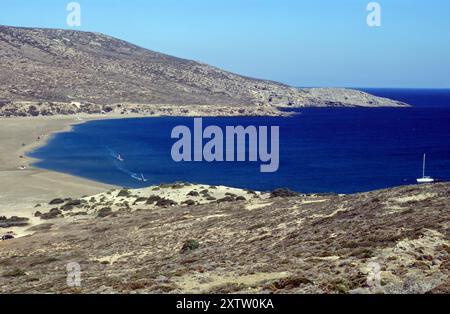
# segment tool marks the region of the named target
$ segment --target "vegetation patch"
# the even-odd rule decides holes
[[[185,241],[180,251],[181,254],[185,254],[197,249],[200,247],[200,243],[196,240],[188,240],[186,241]]]

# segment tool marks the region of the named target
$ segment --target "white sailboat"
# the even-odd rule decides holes
[[[425,175],[426,167],[426,154],[424,154],[423,161],[423,174],[422,178],[418,178],[417,181],[417,183],[421,184],[428,183],[432,183],[436,181],[431,177]]]

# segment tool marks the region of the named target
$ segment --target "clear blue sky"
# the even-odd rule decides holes
[[[181,57],[205,62],[240,74],[279,81],[298,86],[392,87],[450,88],[450,0],[378,0],[382,8],[382,25],[378,28],[368,28],[366,21],[367,13],[366,6],[371,0],[137,0],[80,0],[83,25],[74,29],[102,32],[126,40],[150,49]],[[67,28],[66,21],[68,0],[0,0],[0,24],[19,26]]]

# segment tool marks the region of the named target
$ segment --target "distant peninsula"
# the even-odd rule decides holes
[[[82,114],[122,115],[139,114],[147,116],[275,116],[283,114],[280,108],[315,107],[408,107],[405,103],[375,96],[357,90],[337,88],[296,88],[275,82],[250,78],[231,73],[206,64],[174,57],[142,48],[122,40],[98,33],[65,30],[0,26],[0,61],[3,67],[0,76],[0,117],[69,115]]]

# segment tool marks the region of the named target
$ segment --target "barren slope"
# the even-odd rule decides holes
[[[0,115],[68,114],[82,112],[120,111],[129,104],[152,105],[181,105],[286,106],[405,106],[403,103],[369,95],[358,91],[339,89],[299,89],[273,82],[242,77],[205,64],[173,57],[145,49],[129,43],[102,34],[67,30],[24,28],[0,26]],[[120,110],[115,107],[105,107],[118,104],[122,105]]]
[[[64,201],[58,205],[42,205],[38,210],[45,214],[51,207],[60,208],[64,217],[50,219],[52,214],[41,220],[46,224],[34,228],[38,232],[32,236],[0,242],[0,292],[102,292],[109,293],[204,292],[344,293],[367,292],[404,293],[449,292],[450,256],[450,184],[411,186],[346,196],[328,195],[306,195],[290,196],[282,191],[273,194],[249,192],[221,187],[176,184],[141,190],[109,192],[68,204]],[[82,287],[75,289],[66,286],[66,265],[70,262],[79,262],[82,270]],[[369,286],[368,275],[373,268],[378,262],[380,278],[379,285]],[[189,199],[194,204],[170,205],[169,198],[178,202]]]

